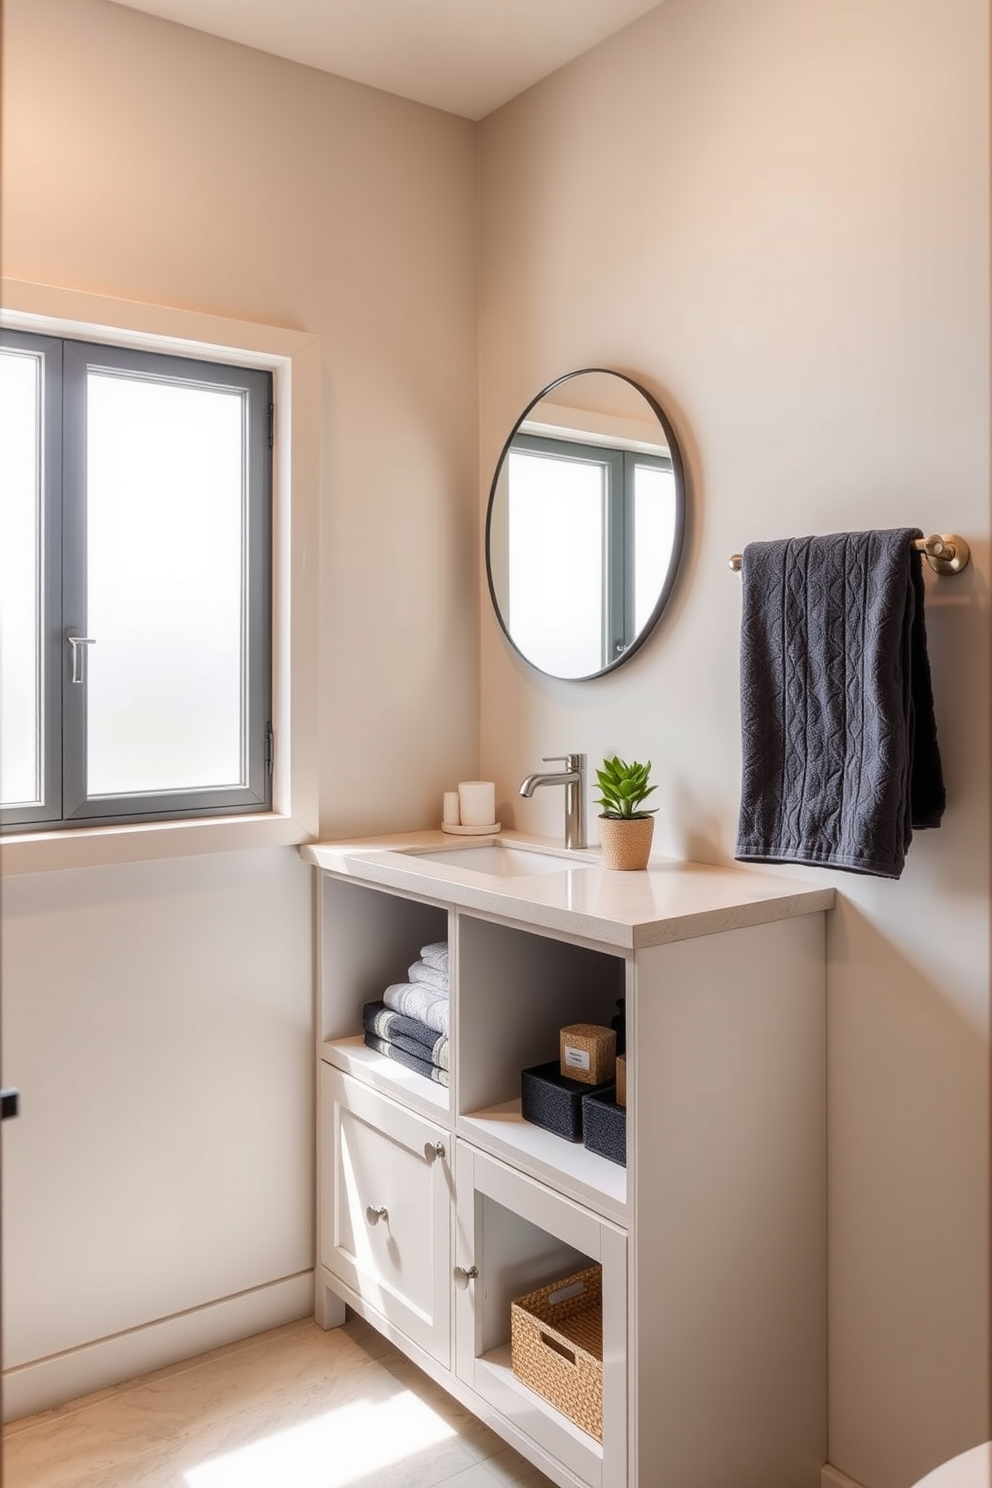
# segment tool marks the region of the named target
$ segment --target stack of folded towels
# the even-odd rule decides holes
[[[419,959],[408,968],[408,981],[387,986],[381,1000],[365,1004],[363,1011],[364,1042],[369,1047],[443,1086],[449,1086],[449,964],[447,942],[437,942],[422,947]]]

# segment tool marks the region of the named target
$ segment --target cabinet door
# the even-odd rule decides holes
[[[447,1367],[450,1359],[450,1174],[446,1132],[386,1099],[327,1064],[322,1064],[320,1098],[321,1146],[319,1258],[323,1266],[366,1306],[378,1313]]]
[[[597,1215],[459,1139],[456,1145],[457,1208],[456,1212],[455,1337],[457,1375],[522,1434],[592,1488],[627,1488],[626,1233]],[[517,1297],[596,1263],[603,1267],[603,1442],[599,1444],[513,1375],[510,1342],[510,1303]]]

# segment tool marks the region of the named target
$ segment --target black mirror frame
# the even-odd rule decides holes
[[[609,674],[625,664],[641,647],[653,631],[669,599],[680,568],[685,529],[687,496],[681,450],[671,423],[656,399],[635,379],[613,369],[589,366],[564,374],[542,389],[523,410],[504,443],[496,464],[487,505],[485,532],[485,555],[487,580],[491,603],[500,627],[513,651],[534,671],[559,681],[584,682]],[[565,677],[544,671],[526,656],[515,643],[506,625],[495,590],[490,553],[490,538],[494,501],[501,472],[509,450],[521,426],[535,407],[557,387],[578,377],[589,374],[597,374],[620,378],[643,397],[657,418],[666,436],[676,484],[676,509],[671,561],[666,578],[654,608],[641,631],[620,657],[596,671],[577,677]]]

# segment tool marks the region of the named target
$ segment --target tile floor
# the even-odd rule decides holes
[[[3,1435],[3,1488],[440,1488],[552,1488],[550,1481],[467,1412],[361,1319],[351,1316],[344,1327],[324,1333],[310,1320],[294,1323],[10,1424]]]

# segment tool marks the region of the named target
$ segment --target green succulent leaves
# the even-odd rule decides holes
[[[638,762],[626,763],[618,757],[604,760],[602,768],[597,770],[596,774],[601,793],[597,803],[603,808],[603,816],[616,819],[642,819],[650,816],[658,808],[639,809],[644,801],[657,787],[648,784],[651,767],[651,760],[644,764]]]

